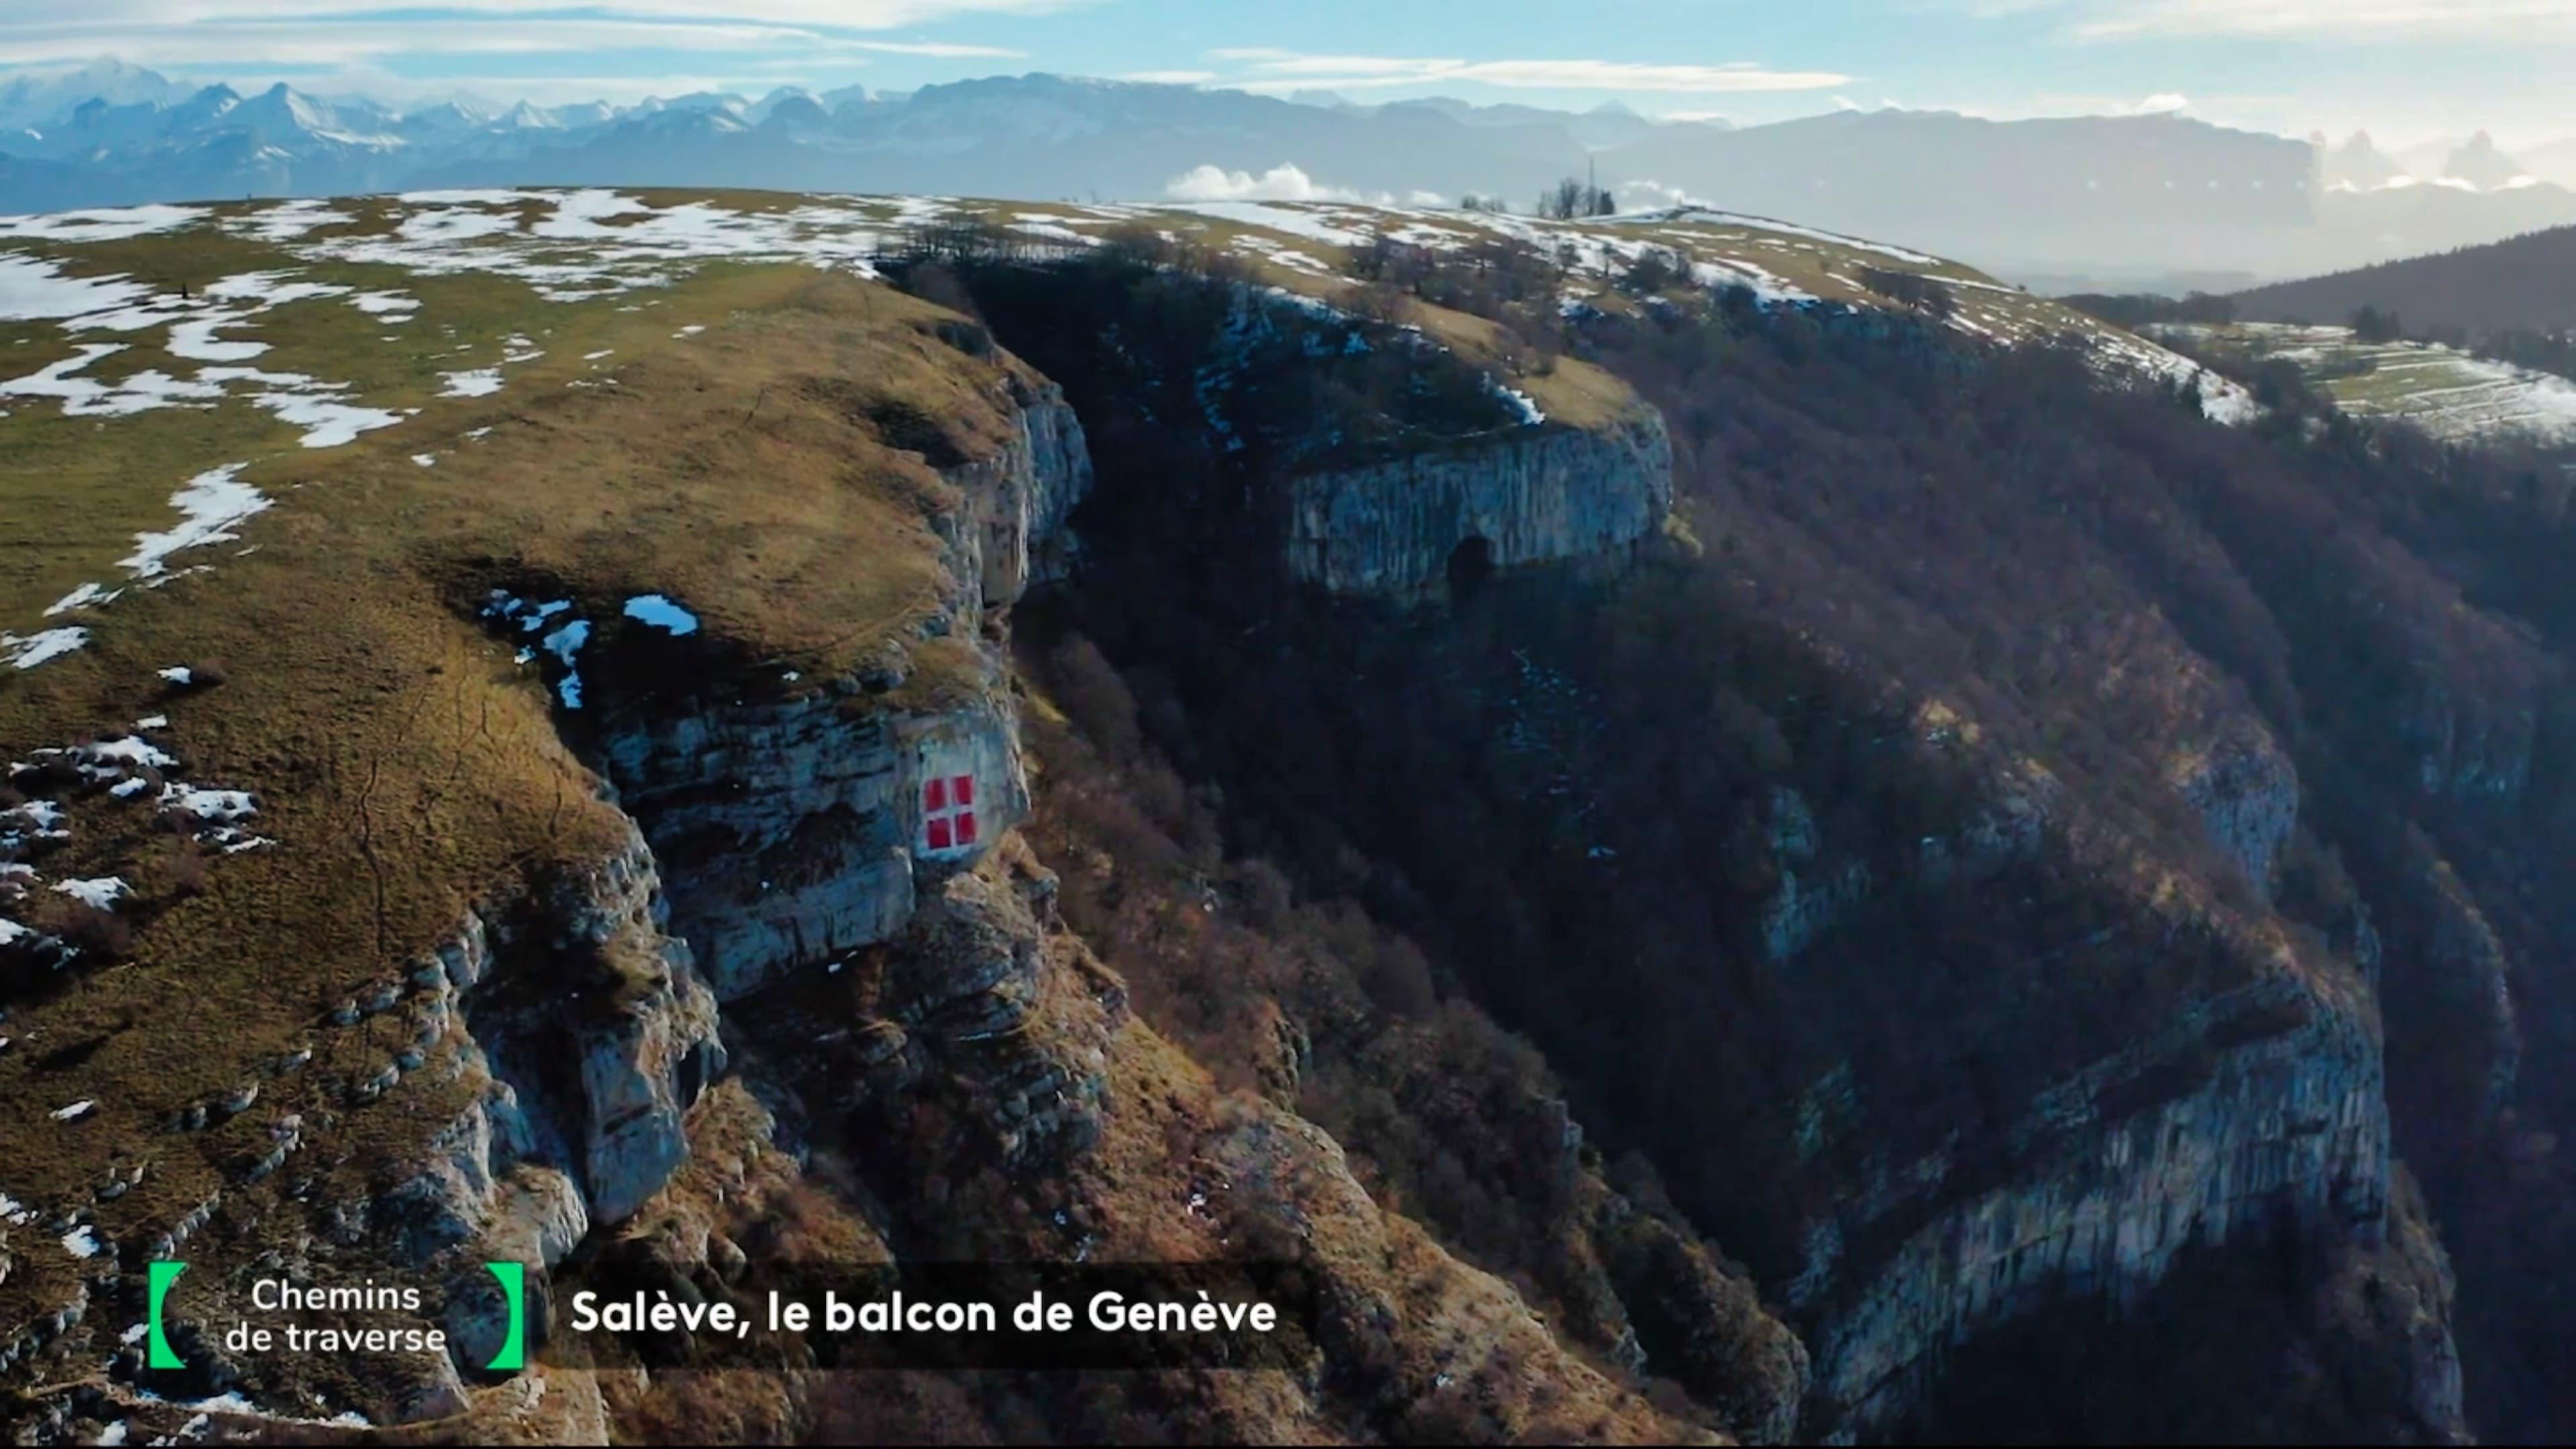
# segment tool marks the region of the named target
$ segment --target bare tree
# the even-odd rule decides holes
[[[1588,188],[1581,179],[1569,176],[1562,179],[1540,197],[1536,214],[1549,219],[1566,220],[1588,214]]]

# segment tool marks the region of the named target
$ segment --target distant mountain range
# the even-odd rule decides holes
[[[2380,151],[2366,132],[2356,132],[2339,145],[2333,145],[2321,134],[2311,136],[2311,145],[2321,153],[2321,178],[2329,189],[2347,191],[2406,188],[2421,184],[2441,185],[2455,190],[2486,192],[2519,189],[2542,183],[2576,186],[2576,137],[2545,144],[2519,155],[2508,154],[2483,130],[2465,139],[2438,139],[2404,149],[2393,156]]]
[[[108,60],[71,72],[0,79],[0,213],[165,201],[529,184],[696,185],[1056,199],[1161,199],[1186,175],[1200,191],[1255,196],[1288,182],[1310,197],[1452,203],[1469,192],[1525,205],[1557,177],[1593,173],[1635,205],[1690,199],[1923,246],[2005,273],[2075,281],[2147,270],[2289,276],[2487,240],[2576,218],[2576,193],[2536,177],[2481,136],[2450,148],[2441,185],[2401,185],[2410,174],[2359,137],[2336,149],[2164,115],[1995,122],[1938,111],[1848,111],[1741,129],[1710,121],[1655,121],[1615,105],[1581,113],[1438,98],[1359,106],[1331,94],[1294,97],[1039,75],[972,80],[901,93],[780,89],[758,98],[706,92],[628,106],[499,104],[461,97],[399,109],[366,98],[181,86],[151,71]]]

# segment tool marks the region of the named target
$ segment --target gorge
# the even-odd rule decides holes
[[[2271,377],[2227,381],[2134,346],[1981,341],[1908,308],[1780,297],[1606,247],[1596,273],[1518,246],[1403,259],[1324,302],[1167,236],[1038,256],[943,232],[854,276],[745,266],[702,313],[659,352],[450,418],[454,451],[339,462],[234,604],[182,618],[152,658],[227,659],[230,682],[145,695],[111,672],[29,676],[7,719],[93,752],[12,771],[23,799],[66,802],[45,875],[105,874],[143,834],[93,723],[158,711],[289,849],[219,859],[214,889],[156,901],[134,960],[11,997],[8,1130],[55,1146],[12,1158],[0,1370],[83,1387],[0,1402],[44,1438],[324,1421],[530,1439],[952,1436],[1655,1440],[2547,1436],[2571,1228],[2555,1137],[2576,1101],[2548,1067],[2576,1018],[2550,964],[2564,940],[2566,521],[2526,458],[2449,451],[2359,425]],[[485,1372],[506,1320],[482,1264],[712,1301],[782,1263],[899,1278],[916,1264],[1289,1261],[1316,1283],[1313,1360],[1296,1372],[856,1375],[541,1323],[535,1368]],[[453,1354],[305,1366],[215,1343],[222,1292],[255,1264],[308,1276],[394,1271],[434,1285]],[[149,1370],[117,1339],[147,1257],[207,1263],[176,1292],[186,1370]],[[168,929],[228,913],[314,942],[235,989],[229,934]],[[213,1047],[112,994],[174,978],[229,1013]]]

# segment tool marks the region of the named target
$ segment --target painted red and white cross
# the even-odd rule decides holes
[[[923,828],[925,850],[944,851],[969,848],[978,843],[978,825],[975,808],[975,785],[973,776],[962,774],[931,779],[923,785]]]

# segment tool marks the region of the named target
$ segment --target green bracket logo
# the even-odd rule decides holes
[[[148,1264],[148,1368],[156,1370],[175,1370],[185,1367],[182,1357],[169,1345],[164,1333],[163,1318],[166,1297],[188,1265],[184,1262],[162,1261]]]
[[[517,1372],[525,1368],[524,1265],[516,1262],[487,1262],[485,1266],[502,1287],[508,1306],[508,1329],[504,1344],[486,1367],[493,1372]]]

